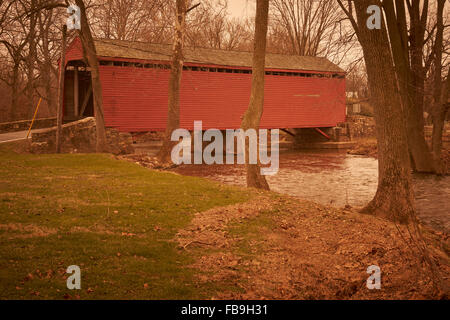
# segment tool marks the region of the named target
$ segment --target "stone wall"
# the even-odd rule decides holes
[[[23,121],[19,121],[0,123],[0,134],[3,133],[28,130],[30,126],[32,120],[21,120]],[[33,129],[47,128],[51,127],[56,126],[56,117],[52,118],[48,118],[36,119],[33,124]]]
[[[96,150],[96,137],[95,118],[91,117],[66,124],[62,126],[61,148],[61,152],[66,153],[94,153]],[[39,130],[32,132],[32,141],[30,149],[32,153],[54,153],[56,148],[56,127]],[[131,134],[120,132],[112,128],[106,128],[107,141],[112,154],[127,154],[134,153],[133,142]]]
[[[344,129],[343,130],[342,134],[347,135],[350,139],[350,140],[355,138],[374,137],[376,136],[375,127],[375,122],[373,117],[361,116],[347,116],[347,122],[346,122],[340,126]]]

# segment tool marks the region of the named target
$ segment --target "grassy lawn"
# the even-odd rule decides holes
[[[148,170],[132,163],[116,160],[108,155],[37,155],[17,154],[0,144],[0,299],[59,299],[70,298],[93,299],[160,299],[205,298],[224,287],[227,283],[202,283],[200,288],[195,271],[187,267],[196,257],[191,253],[177,249],[177,243],[172,240],[177,231],[189,224],[195,212],[246,201],[251,198],[251,191],[220,185],[203,179],[187,177]],[[81,269],[81,290],[67,290],[66,285],[66,267],[77,264]]]

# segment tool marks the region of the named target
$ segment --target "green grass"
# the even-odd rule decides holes
[[[16,154],[2,144],[0,153],[0,299],[63,299],[66,294],[86,299],[190,299],[207,298],[227,284],[214,283],[198,286],[195,271],[187,266],[196,258],[177,248],[173,238],[177,231],[188,224],[196,211],[203,211],[216,206],[222,206],[249,200],[251,194],[243,189],[225,186],[202,179],[148,170],[130,162],[116,160],[108,155],[36,155]],[[81,267],[81,290],[67,290],[65,268],[73,264]]]

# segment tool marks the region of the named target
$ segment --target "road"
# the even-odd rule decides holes
[[[25,140],[27,135],[27,130],[23,131],[12,132],[0,134],[0,144],[3,143],[10,142],[14,141]],[[30,136],[31,138],[31,134],[30,132]]]

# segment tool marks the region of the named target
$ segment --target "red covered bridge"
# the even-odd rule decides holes
[[[171,53],[171,45],[145,43],[114,40],[94,40],[100,63],[100,77],[102,82],[104,115],[106,126],[129,132],[148,131],[162,131],[166,126]],[[332,127],[345,120],[345,72],[325,58],[272,54],[267,54],[266,61],[265,98],[261,128],[299,128]],[[186,48],[180,95],[180,127],[192,130],[194,121],[202,120],[204,129],[212,128],[221,129],[236,129],[240,127],[241,118],[248,106],[251,88],[251,75],[252,53],[200,48]],[[89,70],[83,61],[83,51],[80,41],[77,37],[69,46],[66,58],[64,120],[69,121],[93,115],[92,91]]]

